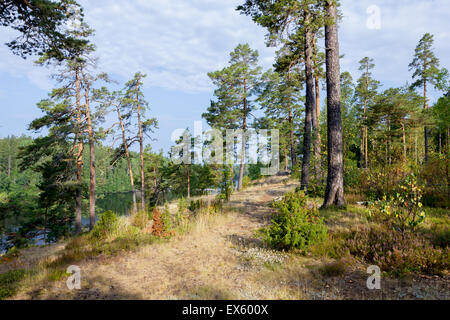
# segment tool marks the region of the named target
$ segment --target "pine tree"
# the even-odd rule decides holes
[[[251,49],[248,44],[239,44],[230,55],[229,66],[217,71],[209,73],[208,75],[216,87],[215,94],[217,101],[212,101],[207,113],[202,115],[211,126],[222,130],[239,128],[243,131],[241,145],[238,189],[241,190],[244,173],[246,137],[246,133],[249,126],[247,121],[248,117],[254,108],[252,98],[257,91],[260,84],[261,69],[258,65],[258,52]]]
[[[139,142],[140,152],[140,166],[141,188],[141,209],[145,211],[145,185],[144,162],[144,134],[148,135],[149,133],[153,133],[153,129],[157,127],[157,120],[154,118],[145,119],[145,112],[149,110],[148,102],[144,100],[144,95],[142,91],[143,83],[143,79],[147,76],[139,72],[137,72],[132,80],[128,81],[125,85],[125,96],[129,105],[132,109],[133,114],[135,114],[137,118],[137,134],[134,139],[135,141]]]
[[[345,205],[344,192],[343,141],[341,110],[340,73],[338,27],[337,1],[333,0],[325,0],[326,23],[325,26],[326,67],[327,93],[327,119],[328,157],[328,166],[327,185],[323,207],[334,205],[340,206]]]
[[[84,17],[82,8],[73,0],[62,0],[58,1],[44,0],[4,0],[0,2],[0,25],[11,28],[17,31],[19,35],[16,39],[6,44],[14,53],[19,55],[24,58],[34,54],[61,61],[68,57],[73,56],[74,51],[76,52],[77,48],[85,46],[88,42],[85,38],[79,38],[68,32],[71,24],[82,22]]]
[[[415,49],[414,59],[409,65],[409,70],[414,72],[412,78],[417,80],[412,84],[411,88],[423,88],[424,108],[426,113],[428,108],[428,86],[433,84],[436,88],[440,84],[442,75],[446,73],[446,69],[440,70],[439,67],[439,60],[435,55],[432,48],[434,42],[433,37],[430,33],[426,33],[421,39]],[[428,161],[428,137],[429,135],[427,126],[424,127],[425,147],[425,161]]]
[[[286,44],[296,44],[296,49],[297,53],[303,53],[302,58],[305,68],[306,99],[305,108],[305,116],[303,142],[302,175],[301,182],[301,189],[308,189],[311,153],[311,142],[313,114],[317,108],[315,99],[314,82],[313,57],[313,49],[314,41],[313,36],[322,25],[322,15],[315,0],[308,0],[298,1],[294,0],[286,1],[274,1],[266,0],[262,1],[252,0],[248,0],[236,9],[251,17],[255,22],[269,30],[267,45],[273,46],[280,42]],[[314,121],[318,118],[314,116]]]
[[[360,164],[361,162],[361,167],[368,168],[368,130],[365,124],[367,117],[368,109],[373,102],[375,95],[376,97],[378,86],[379,88],[380,83],[372,78],[371,70],[376,66],[373,63],[373,59],[366,57],[359,62],[360,64],[359,70],[364,72],[358,80],[356,90],[356,94],[359,103],[362,107],[362,111],[363,115],[362,117],[361,134],[360,153],[361,157]]]

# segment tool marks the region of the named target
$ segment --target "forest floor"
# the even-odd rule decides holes
[[[414,276],[400,279],[382,278],[382,290],[369,290],[366,285],[367,277],[366,266],[353,264],[337,274],[324,275],[320,270],[334,261],[323,258],[284,253],[268,249],[257,236],[257,230],[269,224],[273,209],[268,205],[272,200],[295,188],[298,183],[283,176],[273,176],[233,195],[224,213],[199,220],[189,232],[175,236],[168,241],[155,243],[141,247],[134,251],[114,256],[98,256],[77,263],[81,270],[81,290],[68,290],[65,278],[54,281],[33,281],[17,292],[13,299],[237,299],[450,299],[450,281],[448,277]],[[350,213],[333,222],[335,227],[358,223],[358,215]],[[62,249],[61,245],[45,249],[45,255],[53,255]]]

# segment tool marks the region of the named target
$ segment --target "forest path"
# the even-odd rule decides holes
[[[270,201],[295,188],[298,184],[287,177],[274,176],[233,195],[228,205],[231,212],[226,215],[222,215],[197,223],[192,231],[187,234],[176,237],[167,242],[149,245],[141,248],[136,252],[130,252],[119,256],[101,258],[80,262],[81,274],[81,290],[68,291],[65,279],[36,289],[15,298],[56,299],[273,299],[271,288],[260,281],[255,281],[255,274],[262,271],[245,262],[249,259],[250,248],[256,248],[256,255],[271,254],[262,248],[262,243],[254,235],[255,231],[268,224],[273,210],[269,205]]]

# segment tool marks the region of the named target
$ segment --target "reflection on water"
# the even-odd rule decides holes
[[[132,191],[128,192],[121,192],[97,194],[96,201],[96,221],[103,212],[110,210],[121,216],[127,215],[131,213],[132,203]],[[16,216],[6,221],[0,221],[0,222],[9,227],[7,229],[13,232],[17,232],[21,224],[25,219],[26,215],[25,214],[21,216]],[[180,195],[169,192],[161,196],[157,204],[163,204],[164,201],[171,201],[181,197]],[[90,224],[88,205],[83,210],[82,225],[83,229],[87,229]],[[45,245],[45,236],[42,234],[31,240],[34,245]],[[0,237],[0,253],[5,253],[6,241],[6,237]],[[140,191],[136,191],[136,195],[137,201],[140,201]]]

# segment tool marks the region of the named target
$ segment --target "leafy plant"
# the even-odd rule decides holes
[[[391,195],[388,199],[386,195],[381,200],[371,204],[371,213],[382,215],[384,221],[393,226],[397,230],[403,232],[407,229],[411,229],[413,230],[420,224],[424,222],[426,215],[421,202],[422,192],[417,183],[417,178],[413,175],[408,175],[399,186],[398,191],[394,196]]]

